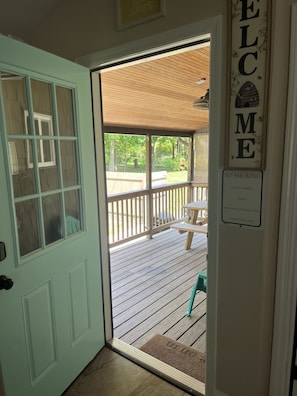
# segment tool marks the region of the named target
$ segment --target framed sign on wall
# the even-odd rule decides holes
[[[117,24],[118,30],[122,30],[130,27],[135,25],[144,23],[153,19],[155,19],[165,15],[165,0],[117,0]]]
[[[232,0],[232,35],[231,80],[229,130],[228,168],[259,169],[264,168],[266,128],[266,104],[268,75],[267,71],[268,49],[268,17],[267,0]]]
[[[261,223],[262,193],[262,188],[263,176],[262,171],[246,170],[224,170],[223,175],[223,185],[222,208],[222,219],[224,223],[230,223],[245,226],[260,227]]]

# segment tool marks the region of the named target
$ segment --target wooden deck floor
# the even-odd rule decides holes
[[[168,230],[155,235],[151,240],[143,239],[110,250],[111,262],[112,295],[114,336],[135,347],[139,348],[155,334],[160,333],[175,339],[184,344],[205,352],[206,330],[206,294],[202,292],[197,292],[191,317],[185,316],[192,288],[199,271],[206,269],[207,237],[201,234],[194,234],[191,250],[184,250],[186,234],[180,234],[174,230]]]

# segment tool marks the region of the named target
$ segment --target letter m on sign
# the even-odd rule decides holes
[[[258,113],[254,112],[253,113],[249,113],[247,118],[245,121],[244,116],[245,115],[241,113],[237,113],[236,115],[237,119],[237,127],[235,133],[255,133],[255,127],[254,129],[255,123],[255,115]]]

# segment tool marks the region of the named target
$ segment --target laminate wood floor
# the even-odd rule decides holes
[[[189,394],[157,376],[142,368],[136,364],[107,348],[103,348],[95,358],[79,376],[74,382],[63,394],[63,396],[144,396],[148,395],[153,396],[162,396],[166,395],[175,396],[185,396]]]

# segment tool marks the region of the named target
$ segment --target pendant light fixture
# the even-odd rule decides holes
[[[208,88],[204,96],[201,97],[201,98],[194,101],[193,104],[192,104],[195,109],[204,110],[208,110],[209,108],[209,90]]]

